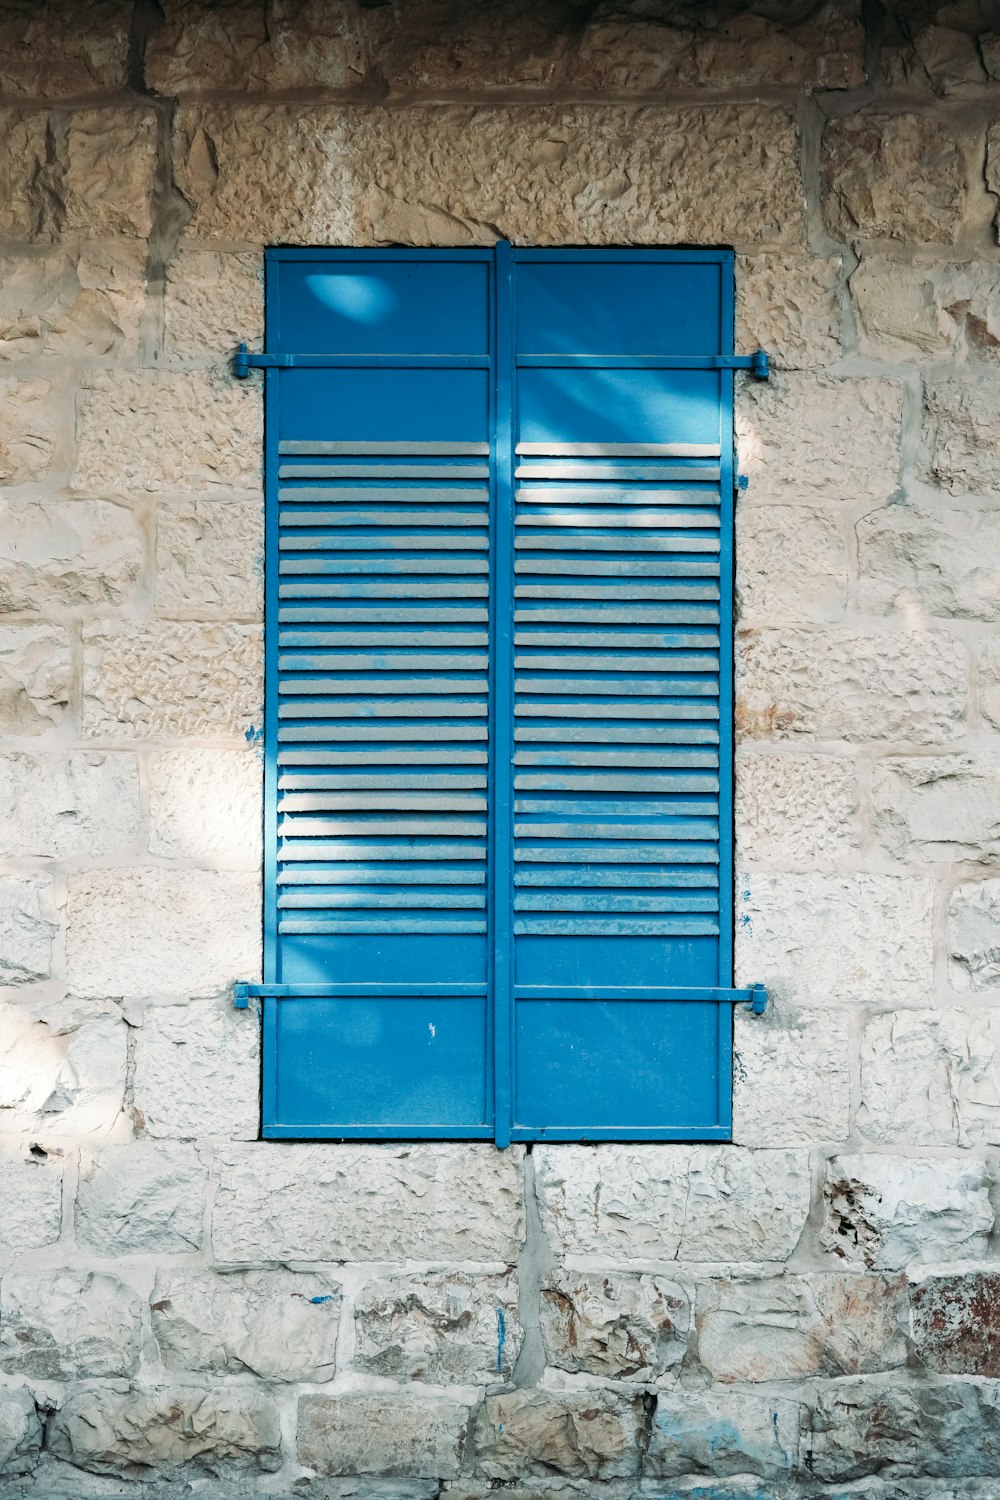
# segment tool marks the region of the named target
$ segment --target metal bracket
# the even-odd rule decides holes
[[[233,356],[233,374],[240,379],[247,379],[252,369],[277,368],[322,368],[348,364],[352,366],[378,365],[469,364],[486,367],[490,361],[485,357],[379,356],[352,356],[258,353],[249,353],[245,343],[241,343]],[[746,370],[757,381],[768,381],[770,372],[769,356],[762,348],[751,355],[671,356],[648,361],[654,366],[666,368],[717,369]]]
[[[234,1008],[244,1010],[249,1008],[249,1003],[251,990],[257,988],[245,982],[236,982],[233,987],[233,1002]]]
[[[751,986],[750,995],[743,1003],[754,1015],[763,1015],[766,1010],[768,998],[766,986],[756,984]]]

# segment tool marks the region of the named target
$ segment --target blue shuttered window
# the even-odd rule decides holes
[[[504,246],[466,251],[273,251],[267,269],[267,817],[264,1136],[705,1139],[729,1136],[732,1010],[731,727],[732,539],[732,256],[729,252],[517,251]]]

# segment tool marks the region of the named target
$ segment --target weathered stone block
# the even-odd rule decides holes
[[[884,1269],[965,1259],[982,1259],[994,1219],[985,1167],[978,1161],[938,1159],[926,1160],[883,1155],[852,1155],[833,1158],[827,1165],[825,1192],[825,1221],[820,1237],[825,1248],[849,1263]]]
[[[261,861],[263,773],[260,756],[247,750],[186,749],[155,754],[150,761],[150,853],[159,856],[192,859],[219,865],[258,869]]]
[[[155,604],[159,613],[173,617],[243,619],[260,619],[262,611],[263,517],[259,501],[194,501],[160,504],[157,521]]]
[[[30,1132],[34,1139],[87,1136],[106,1137],[120,1119],[123,1108],[127,1057],[126,1027],[116,1016],[97,1016],[74,1029],[63,1030],[31,1017],[17,1005],[0,1005],[0,1131],[7,1133]]]
[[[30,1475],[37,1462],[42,1440],[42,1427],[34,1401],[28,1389],[21,1387],[5,1387],[0,1392],[0,1476]]]
[[[966,173],[960,143],[941,121],[926,115],[861,113],[830,121],[824,133],[822,171],[826,221],[832,234],[845,240],[882,239],[950,244],[956,241],[962,224],[966,195]]]
[[[136,1034],[133,1095],[135,1118],[147,1136],[162,1138],[220,1136],[226,1139],[257,1139],[259,1127],[259,1021],[255,1012],[236,1012],[229,1000],[182,1006],[158,1006],[148,1009]]]
[[[137,836],[141,817],[137,765],[133,755],[98,752],[73,752],[69,756],[14,753],[0,755],[0,802],[6,813],[0,825],[0,857],[44,856],[71,857],[83,854],[98,858],[129,851]]]
[[[64,629],[46,625],[0,625],[0,732],[7,734],[32,735],[44,732],[63,721],[69,703],[71,680],[71,658],[69,638]]]
[[[165,0],[146,49],[146,80],[153,89],[169,95],[203,91],[231,90],[238,93],[319,87],[341,89],[360,82],[364,71],[363,12],[341,0],[324,3],[278,0],[267,12],[239,0],[193,8],[183,0]]]
[[[918,1146],[967,1146],[1000,1144],[1000,1016],[990,1009],[946,1009],[896,1012],[874,1017],[867,1026],[862,1043],[861,1099],[857,1127],[873,1141]]]
[[[741,623],[766,622],[820,623],[842,619],[846,608],[848,580],[847,546],[841,520],[836,514],[794,506],[765,506],[740,505],[737,519],[737,606]]]
[[[114,91],[125,86],[131,12],[127,0],[91,0],[83,22],[73,2],[39,6],[32,0],[7,0],[3,9],[4,47],[0,63],[0,89],[4,94],[54,98],[68,97],[104,90]]]
[[[24,380],[12,379],[0,380],[0,485],[18,485],[44,480],[51,469],[60,435],[61,418],[51,382],[38,376]]]
[[[69,116],[62,174],[53,183],[54,204],[51,208],[60,233],[92,235],[148,236],[151,228],[150,204],[156,155],[156,125],[153,111],[117,105],[113,108],[78,109]]]
[[[1000,728],[1000,639],[987,639],[980,644],[977,664],[978,668],[980,711],[984,719],[995,728]]]
[[[422,1476],[444,1479],[456,1477],[463,1459],[468,1429],[469,1407],[447,1400],[422,1398],[401,1392],[337,1397],[309,1395],[300,1398],[298,1410],[298,1454],[300,1461],[323,1475]]]
[[[775,755],[740,753],[736,761],[736,842],[739,860],[765,866],[840,861],[856,852],[859,846],[858,797],[855,762],[846,756],[789,754]]]
[[[258,716],[262,692],[261,631],[253,626],[161,622],[156,624],[97,622],[84,626],[84,733],[91,738],[241,738]]]
[[[666,1145],[608,1145],[602,1146],[540,1146],[535,1153],[541,1222],[553,1246],[570,1255],[600,1255],[612,1262],[634,1260],[752,1261],[788,1259],[799,1237],[808,1211],[809,1183],[807,1152],[773,1151],[750,1153],[726,1147]]]
[[[840,1382],[819,1390],[810,1445],[809,1467],[819,1481],[858,1479],[875,1472],[886,1478],[925,1475],[944,1477],[993,1474],[1000,1459],[1000,1411],[996,1386],[951,1381],[946,1384],[903,1384],[895,1382]]]
[[[967,661],[961,643],[941,635],[918,632],[828,630],[821,633],[790,629],[743,632],[739,643],[737,727],[743,737],[789,739],[801,736],[830,740],[912,740],[929,746],[962,736],[965,730]]]
[[[128,508],[100,501],[0,500],[0,613],[46,611],[52,606],[67,608],[125,604],[133,597],[143,563],[144,543],[138,519]]]
[[[22,1155],[15,1151],[2,1151],[0,1157],[0,1245],[3,1250],[34,1249],[53,1243],[60,1236],[63,1167],[59,1157]]]
[[[168,264],[164,296],[165,351],[172,359],[205,361],[214,357],[215,362],[231,353],[242,342],[252,349],[262,348],[264,328],[263,262],[259,253],[225,254],[183,250]]]
[[[518,1389],[503,1395],[487,1396],[479,1412],[475,1432],[478,1471],[493,1480],[555,1475],[595,1480],[632,1477],[639,1472],[638,1438],[642,1415],[642,1398],[595,1387],[581,1392]]]
[[[1000,485],[1000,455],[997,450],[996,433],[1000,418],[1000,378],[979,373],[972,378],[955,376],[928,383],[925,388],[925,446],[929,476],[952,494],[974,493],[992,495]],[[995,527],[986,536],[995,536]]]
[[[209,1271],[177,1269],[158,1272],[152,1302],[152,1326],[164,1364],[172,1371],[199,1371],[230,1375],[252,1374],[269,1381],[325,1382],[333,1378],[341,1302],[340,1284],[321,1274],[294,1272],[283,1268],[234,1272],[222,1275]]]
[[[47,115],[39,111],[5,108],[0,115],[0,231],[6,239],[33,239],[39,234],[45,212],[45,189],[50,173],[47,169]]]
[[[769,1016],[757,1017],[736,1006],[733,1072],[733,1141],[746,1146],[788,1146],[841,1141],[849,1134],[850,1092],[850,1047],[842,1012],[806,1009],[790,1016],[772,1005]]]
[[[896,87],[907,87],[913,92],[930,90],[941,98],[957,94],[973,97],[988,76],[988,50],[981,45],[989,41],[988,35],[980,37],[974,34],[990,24],[992,13],[980,6],[929,5],[923,12],[911,13],[898,1],[887,8],[890,21],[883,35],[883,58],[888,81]],[[936,18],[945,24],[933,24]]]
[[[256,1390],[232,1386],[211,1391],[188,1385],[126,1392],[103,1389],[77,1389],[49,1419],[46,1434],[47,1449],[54,1455],[85,1471],[134,1479],[154,1474],[162,1480],[188,1473],[222,1475],[275,1471],[281,1465],[279,1417],[271,1397]]]
[[[1000,987],[1000,878],[962,884],[953,891],[949,904],[948,922],[949,978],[954,988],[963,991],[976,991]]]
[[[53,943],[58,929],[52,905],[52,880],[47,874],[26,876],[0,876],[0,984],[17,985],[48,978],[51,972]]]
[[[423,1143],[408,1146],[343,1144],[337,1146],[276,1144],[221,1148],[216,1153],[218,1189],[213,1218],[213,1247],[218,1260],[427,1260],[445,1256],[452,1261],[515,1261],[523,1236],[521,1153],[516,1148],[500,1153],[487,1145]]]
[[[394,88],[475,92],[526,86],[551,85],[564,77],[570,30],[573,18],[572,7],[561,0],[544,7],[532,7],[519,0],[498,0],[489,6],[473,6],[455,10],[442,5],[440,0],[412,0],[405,13],[386,8],[366,13],[363,36],[370,59]],[[579,87],[588,87],[589,80],[584,69],[573,80]]]
[[[953,756],[930,759],[891,759],[875,763],[872,791],[875,835],[883,848],[899,859],[937,861],[975,860],[1000,854],[1000,760],[973,756]]]
[[[143,245],[92,246],[39,258],[0,258],[0,361],[54,357],[85,358],[113,356],[131,359],[137,352],[139,326],[145,298]]]
[[[418,1380],[440,1385],[455,1383],[483,1385],[511,1378],[524,1335],[518,1315],[518,1288],[514,1275],[478,1277],[458,1272],[435,1272],[413,1277],[385,1277],[362,1288],[355,1300],[356,1342],[354,1366],[363,1372],[405,1382]]]
[[[858,606],[864,613],[880,615],[898,614],[905,619],[938,617],[989,620],[1000,620],[1000,571],[993,561],[1000,553],[1000,515],[999,511],[892,505],[864,517],[856,526],[859,562]]]
[[[995,1378],[1000,1375],[1000,1329],[996,1320],[1000,1303],[1000,1275],[987,1271],[929,1277],[911,1290],[913,1352],[915,1362],[924,1369],[943,1374],[968,1374]]]
[[[690,1310],[687,1294],[676,1283],[657,1275],[629,1276],[564,1272],[542,1287],[540,1306],[541,1331],[548,1363],[563,1370],[619,1379],[655,1380],[680,1365],[686,1352]]]
[[[63,1380],[95,1376],[127,1376],[134,1373],[138,1357],[140,1332],[140,1302],[134,1291],[113,1274],[73,1270],[43,1271],[35,1270],[5,1273],[0,1288],[0,1366],[7,1372],[38,1380]]]
[[[802,1408],[792,1401],[768,1399],[758,1395],[730,1392],[691,1392],[669,1391],[658,1396],[644,1471],[651,1476],[672,1477],[694,1473],[716,1475],[751,1474],[777,1480],[797,1470]]]
[[[987,359],[1000,357],[1000,293],[993,265],[987,261],[934,263],[865,255],[850,279],[850,291],[857,314],[860,353],[867,357],[887,360],[910,361],[951,355]]]
[[[830,363],[839,358],[842,351],[842,317],[841,306],[843,263],[839,255],[827,259],[775,253],[736,257],[736,335],[738,352],[749,354],[763,346],[779,369],[797,369]]]
[[[77,1235],[82,1244],[101,1255],[111,1257],[130,1254],[183,1252],[198,1249],[202,1243],[206,1173],[193,1147],[170,1143],[146,1144],[132,1143],[82,1153],[76,1215]]]

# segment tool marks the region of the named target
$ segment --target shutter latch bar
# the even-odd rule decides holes
[[[299,1000],[307,998],[326,999],[388,995],[432,998],[450,996],[485,996],[486,986],[479,984],[388,985],[362,983],[351,985],[307,984],[296,985],[238,982],[233,985],[233,1004],[236,1009],[248,1009],[251,998],[292,999]],[[765,1013],[769,993],[763,984],[755,984],[744,988],[719,987],[715,988],[683,987],[667,988],[613,989],[579,987],[568,993],[565,986],[550,991],[547,987],[520,987],[515,990],[515,997],[524,1000],[556,998],[591,999],[647,999],[651,1001],[685,1001],[742,1004],[757,1016]]]
[[[283,353],[249,353],[245,343],[241,343],[233,356],[233,373],[237,378],[247,379],[252,368],[318,368],[346,366],[356,367],[451,366],[487,367],[490,361],[484,356],[347,356]],[[768,381],[770,372],[769,355],[764,349],[759,349],[751,355],[685,355],[650,357],[648,364],[658,368],[747,370],[757,381]],[[622,362],[642,366],[647,363],[641,356]]]

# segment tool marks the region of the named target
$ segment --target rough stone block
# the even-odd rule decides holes
[[[475,92],[552,84],[564,77],[570,30],[573,19],[572,7],[561,0],[544,7],[532,7],[519,0],[496,0],[492,5],[450,9],[439,0],[412,0],[405,13],[385,8],[366,13],[363,37],[371,61],[394,87],[426,91]],[[573,78],[578,87],[589,87],[585,64]]]
[[[140,1332],[140,1304],[136,1293],[116,1276],[100,1272],[68,1270],[42,1271],[34,1269],[4,1274],[0,1288],[0,1366],[4,1371],[36,1380],[65,1380],[96,1376],[127,1376],[134,1373],[138,1357]]]
[[[826,1249],[849,1263],[880,1269],[897,1269],[905,1266],[983,1258],[994,1219],[986,1170],[980,1161],[939,1159],[923,1160],[897,1156],[860,1154],[835,1157],[828,1163],[825,1188],[825,1219],[820,1239]]]
[[[60,1236],[63,1168],[60,1157],[23,1155],[16,1151],[1,1151],[0,1159],[0,1250],[36,1249],[52,1243]]]
[[[53,183],[54,204],[51,209],[60,233],[88,235],[149,236],[151,225],[150,207],[156,156],[156,123],[153,111],[117,105],[113,108],[78,109],[69,116],[62,174]]]
[[[81,1243],[101,1256],[114,1257],[131,1254],[184,1252],[198,1249],[202,1243],[206,1173],[193,1147],[170,1143],[145,1144],[135,1143],[108,1147],[82,1153],[76,1215],[77,1236]]]
[[[404,1382],[418,1380],[442,1386],[453,1383],[482,1385],[510,1379],[524,1337],[518,1314],[518,1288],[514,1275],[478,1277],[459,1272],[433,1272],[414,1277],[385,1277],[364,1287],[355,1299],[356,1343],[354,1367],[362,1372]]]
[[[52,383],[40,377],[0,380],[0,485],[20,485],[44,480],[52,467],[60,435],[61,417],[58,407],[58,392],[54,392]]]
[[[193,8],[183,0],[165,0],[146,47],[145,80],[158,92],[170,95],[219,90],[256,93],[271,90],[319,88],[342,89],[360,82],[364,71],[363,12],[341,0],[302,4],[300,0],[277,0],[266,13],[256,5],[236,2]]]
[[[308,1394],[300,1399],[298,1410],[298,1455],[301,1462],[323,1475],[410,1476],[445,1479],[457,1476],[464,1455],[470,1411],[466,1405],[440,1399],[421,1398],[405,1392],[335,1397]]]
[[[768,1151],[750,1153],[728,1147],[667,1145],[608,1145],[600,1146],[540,1146],[535,1153],[541,1222],[553,1247],[573,1256],[600,1255],[612,1263],[633,1260],[747,1261],[788,1259],[799,1237],[809,1208],[808,1152]]]
[[[889,759],[875,764],[872,791],[875,835],[880,845],[889,853],[901,860],[950,861],[975,860],[1000,854],[1000,759],[974,756],[953,756],[930,759]]]
[[[637,1475],[639,1466],[638,1438],[643,1413],[641,1397],[595,1388],[582,1391],[515,1390],[503,1395],[487,1396],[479,1412],[475,1432],[478,1471],[488,1478],[502,1480],[554,1475],[591,1480],[625,1478]]]
[[[40,111],[5,108],[0,113],[0,233],[7,239],[29,240],[38,237],[45,213],[46,203],[45,193],[50,173],[47,167],[48,145],[46,129],[47,115]]]
[[[0,500],[0,613],[22,612],[125,604],[133,598],[144,559],[144,543],[138,518],[125,507],[100,501]]]
[[[87,376],[77,404],[78,453],[73,482],[76,489],[126,495],[137,492],[160,493],[174,489],[193,494],[259,490],[262,458],[262,405],[258,383],[234,380],[228,371],[122,370],[97,371]]]
[[[829,740],[909,740],[930,746],[960,737],[965,731],[967,667],[962,643],[947,637],[923,632],[847,630],[817,632],[790,629],[745,632],[740,639],[737,714],[737,730],[747,738],[793,739],[801,736]]]
[[[987,261],[935,263],[865,255],[850,279],[850,291],[857,315],[860,354],[866,357],[894,361],[934,359],[949,356],[991,360],[1000,356],[1000,293],[993,265]]]
[[[873,1141],[919,1146],[971,1146],[1000,1144],[1000,1014],[988,1009],[947,1009],[893,1012],[872,1018],[865,1031],[862,1046],[861,1098],[857,1127]]]
[[[150,853],[157,856],[188,859],[246,869],[259,869],[261,860],[263,771],[260,756],[246,750],[183,749],[155,754],[150,761]]]
[[[980,647],[977,664],[978,668],[980,711],[984,719],[995,728],[1000,729],[1000,638],[983,640]]]
[[[84,626],[84,733],[91,738],[242,738],[259,715],[262,690],[261,640],[259,627],[218,624],[97,622]]]
[[[740,753],[736,761],[736,844],[739,860],[763,866],[812,864],[848,859],[859,847],[858,797],[855,762],[846,756],[789,754],[775,755]]]
[[[9,1477],[31,1474],[38,1460],[43,1433],[35,1403],[28,1389],[23,1387],[5,1387],[0,1392],[0,1475]]]
[[[43,357],[98,358],[110,356],[133,358],[137,352],[139,325],[145,301],[144,245],[93,246],[60,252],[41,258],[0,258],[0,361],[7,362]]]
[[[954,244],[961,230],[966,198],[966,175],[961,145],[942,120],[921,114],[883,114],[862,112],[831,121],[824,132],[822,174],[826,222],[832,234],[844,240],[877,239]]]
[[[737,607],[741,623],[765,622],[822,623],[842,620],[846,609],[848,580],[847,547],[841,520],[837,515],[800,506],[765,506],[741,505],[737,516]]]
[[[1000,572],[993,562],[1000,553],[1000,512],[993,510],[954,509],[935,506],[892,505],[865,516],[856,526],[859,562],[858,608],[866,614],[885,615],[896,614],[905,619],[935,617],[994,621],[1000,619]]]
[[[843,1141],[849,1133],[850,1095],[850,1045],[842,1012],[806,1009],[791,1016],[771,1005],[770,1014],[760,1018],[736,1006],[733,1072],[733,1141],[746,1146],[791,1146]]]
[[[159,504],[157,530],[155,604],[159,613],[173,617],[204,619],[218,617],[230,620],[261,618],[263,606],[263,517],[259,501],[222,501],[213,499]]]
[[[0,732],[6,734],[33,735],[45,732],[63,721],[69,704],[71,681],[71,658],[69,638],[64,629],[46,625],[0,625]]]
[[[876,1473],[887,1479],[917,1476],[944,1477],[994,1474],[1000,1459],[1000,1410],[996,1385],[958,1382],[907,1385],[883,1380],[876,1382],[853,1381],[834,1384],[819,1391],[810,1444],[809,1465],[817,1481],[852,1480]]]
[[[653,1275],[631,1276],[564,1272],[542,1287],[540,1306],[541,1331],[548,1363],[563,1370],[617,1379],[655,1380],[679,1366],[686,1352],[690,1310],[687,1293],[668,1278]]]
[[[649,1476],[672,1477],[694,1473],[716,1475],[752,1474],[778,1480],[797,1470],[802,1410],[795,1402],[727,1391],[688,1392],[672,1391],[659,1394],[644,1469]]]
[[[962,1274],[928,1277],[911,1289],[912,1338],[915,1363],[924,1369],[939,1374],[983,1376],[993,1378],[1000,1376],[1000,1331],[997,1320],[997,1310],[1000,1305],[1000,1274],[981,1270]]]
[[[270,1396],[256,1390],[233,1386],[212,1390],[187,1385],[125,1392],[105,1389],[81,1389],[73,1392],[49,1421],[45,1438],[49,1452],[85,1471],[134,1479],[154,1474],[160,1481],[186,1474],[226,1475],[276,1471],[281,1465],[279,1414]]]
[[[136,1033],[133,1095],[135,1119],[147,1136],[173,1138],[220,1136],[225,1139],[257,1139],[259,1127],[259,1019],[253,1011],[236,1012],[229,1000],[182,1006],[150,1007]]]
[[[263,262],[259,253],[225,254],[191,250],[179,252],[168,265],[164,297],[165,348],[170,359],[205,362],[208,357],[217,362],[244,342],[252,351],[262,347],[264,328]]]
[[[48,978],[51,972],[53,943],[58,929],[52,906],[52,880],[47,874],[26,876],[0,876],[0,984],[17,985]]]
[[[32,1018],[17,1005],[0,1005],[0,1131],[8,1134],[29,1132],[35,1140],[80,1136],[107,1137],[122,1115],[125,1089],[127,1054],[126,1027],[116,1016],[97,1016],[74,1029],[63,1029]]]
[[[841,305],[843,265],[840,255],[825,259],[777,253],[736,257],[736,335],[738,352],[749,354],[763,346],[779,369],[797,369],[830,363],[839,358],[842,351],[842,318]]]
[[[344,1144],[338,1146],[274,1144],[221,1148],[216,1153],[218,1188],[213,1220],[213,1247],[218,1260],[426,1260],[443,1257],[453,1261],[514,1262],[523,1238],[521,1152],[516,1148],[500,1153],[490,1146],[425,1142],[408,1146]]]
[[[52,98],[70,97],[101,91],[114,91],[125,86],[131,13],[127,0],[90,0],[83,24],[73,1],[39,6],[32,0],[7,0],[3,7],[4,47],[0,62],[0,90],[7,95]]]
[[[133,755],[98,752],[74,752],[69,755],[32,755],[16,752],[0,755],[0,802],[6,813],[0,825],[0,857],[47,856],[61,858],[83,855],[96,858],[127,852],[135,843],[141,819],[137,765]]]
[[[871,1001],[889,1003],[927,998],[933,980],[932,927],[934,883],[921,877],[880,875],[773,874],[754,871],[741,879],[736,929],[737,967],[743,983],[766,981],[775,1002],[824,1006]]]
[[[1000,879],[966,883],[955,888],[949,903],[948,924],[949,980],[955,989],[963,991],[978,991],[1000,987]]]
[[[931,92],[941,98],[957,94],[973,98],[989,74],[989,34],[976,36],[994,19],[990,10],[977,5],[971,6],[932,4],[923,11],[910,14],[905,4],[895,0],[887,8],[887,24],[882,37],[883,65],[890,85],[913,92]]]
[[[1000,485],[1000,455],[997,450],[996,433],[1000,418],[1000,378],[977,373],[974,377],[950,377],[928,383],[925,388],[925,444],[929,477],[954,495],[969,493],[992,495]]]
[[[333,1378],[341,1302],[340,1284],[323,1275],[279,1269],[234,1272],[222,1275],[209,1271],[178,1269],[158,1271],[152,1302],[152,1325],[162,1359],[168,1369],[227,1375],[254,1375],[267,1381],[303,1381],[321,1383]]]

